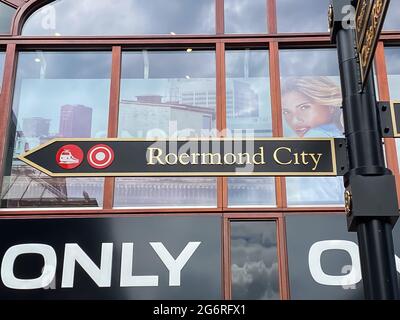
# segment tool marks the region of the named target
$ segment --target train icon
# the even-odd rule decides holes
[[[59,163],[62,164],[77,164],[81,161],[79,159],[75,158],[72,154],[70,150],[64,150],[61,154],[59,159]]]
[[[56,164],[63,169],[69,170],[74,169],[81,165],[81,162],[82,164],[84,158],[84,154],[82,150],[79,146],[73,144],[69,144],[64,146],[59,149],[56,155]]]

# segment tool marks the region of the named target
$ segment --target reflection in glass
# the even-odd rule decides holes
[[[329,0],[303,0],[299,1],[289,0],[277,0],[277,23],[278,33],[298,33],[321,32],[328,32],[328,22],[327,15],[329,3]]]
[[[1,91],[2,84],[4,72],[5,54],[4,52],[0,52],[0,93]]]
[[[180,51],[147,51],[123,52],[122,67],[121,96],[119,122],[119,136],[124,138],[185,137],[215,136],[216,120],[216,80],[215,53],[211,51],[184,50]],[[177,207],[188,206],[215,207],[217,199],[216,178],[118,178],[116,185],[114,207]]]
[[[145,1],[139,0],[78,0],[56,0],[38,10],[29,17],[22,30],[23,35],[69,36],[76,35],[127,35],[150,34],[167,34],[171,35],[186,34],[215,34],[215,0],[149,0]]]
[[[231,223],[231,262],[232,284],[232,298],[240,300],[275,300],[280,298],[279,291],[279,277],[277,251],[277,244],[276,223],[271,221],[235,221]]]
[[[103,178],[51,178],[26,165],[17,159],[18,155],[48,141],[53,138],[76,138],[107,137],[108,109],[110,88],[111,54],[106,52],[43,52],[23,52],[19,54],[11,123],[10,128],[9,146],[2,191],[2,207],[32,207],[101,206],[103,195]]]
[[[0,34],[7,34],[11,33],[11,26],[12,20],[16,11],[17,10],[1,2],[0,3]]]
[[[275,183],[275,178],[271,177],[248,177],[244,178],[228,178],[228,207],[267,207],[276,206]]]
[[[226,52],[226,106],[227,128],[238,134],[249,134],[253,131],[255,136],[260,137],[272,137],[272,125],[269,70],[269,58],[267,50],[233,50]]]
[[[267,33],[267,13],[266,0],[224,0],[225,20],[225,33]]]
[[[400,2],[398,1],[391,1],[389,7],[384,26],[384,30],[400,30],[400,18],[399,20],[400,12]]]
[[[386,61],[389,87],[391,100],[400,100],[400,48],[392,47],[394,48],[385,48]],[[396,139],[398,159],[398,163],[400,164],[400,139]]]
[[[387,46],[385,49],[386,61],[388,77],[390,93],[390,98],[393,100],[400,100],[400,48],[396,47],[389,48]]]
[[[270,99],[269,58],[267,50],[247,50],[231,50],[226,52],[226,109],[228,134],[231,133],[238,136],[259,137],[272,137],[272,121]],[[276,202],[275,195],[275,187],[274,178],[252,178],[228,178],[228,200],[229,206],[275,206]]]
[[[361,279],[349,276],[346,280],[343,278],[351,272],[362,272],[354,269],[358,266],[351,254],[352,250],[346,251],[345,246],[339,245],[340,242],[357,244],[357,235],[347,231],[347,220],[344,215],[326,214],[314,214],[294,215],[286,215],[286,234],[290,291],[291,300],[343,300],[364,299],[363,285]],[[343,279],[336,285],[326,285],[321,283],[319,275],[333,279]],[[317,276],[317,272],[311,273],[312,266],[315,272],[318,268],[321,273]],[[358,259],[358,253],[356,252],[356,259]]]
[[[281,71],[282,105],[284,133],[286,137],[311,138],[329,138],[342,137],[344,130],[341,108],[342,101],[338,66],[335,50],[324,49],[322,50],[283,50],[280,54]],[[289,177],[286,179],[287,185],[288,206],[307,205],[343,205],[343,182],[341,177]]]

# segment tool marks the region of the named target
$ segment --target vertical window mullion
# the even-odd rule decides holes
[[[216,12],[215,10],[216,28],[216,34],[224,34],[225,30],[225,26],[224,19],[225,21],[224,12],[224,0],[215,0]]]
[[[226,88],[225,47],[225,43],[221,42],[216,44],[216,59],[217,95],[217,129],[220,137],[224,137],[226,135],[224,134],[226,127]],[[225,208],[228,206],[227,193],[227,178],[223,177],[219,177],[217,180],[218,200],[217,204],[218,208]]]
[[[6,158],[6,150],[8,138],[9,121],[10,121],[12,99],[13,89],[14,80],[17,61],[17,55],[16,44],[8,44],[7,46],[5,58],[3,79],[3,83],[0,94],[0,113],[3,115],[0,118],[0,168],[0,185],[2,185],[3,178],[4,172],[4,162]]]
[[[277,243],[279,270],[280,296],[282,300],[289,300],[290,298],[289,276],[288,265],[288,260],[286,238],[286,233],[285,220],[284,215],[277,220]]]
[[[120,93],[121,71],[121,46],[114,46],[112,50],[112,68],[111,75],[110,98],[109,108],[108,127],[108,138],[118,138],[118,127],[119,107]],[[104,187],[103,208],[106,209],[111,209],[113,206],[114,199],[115,177],[105,177]]]
[[[276,0],[266,0],[267,2],[267,13],[268,33],[277,33],[277,26],[276,7]]]
[[[231,220],[228,218],[224,218],[223,221],[223,298],[226,300],[232,300],[232,282],[231,275],[232,277],[231,268]]]
[[[283,126],[281,106],[281,89],[280,85],[279,52],[279,43],[274,41],[269,43],[269,54],[270,76],[271,100],[272,112],[273,134],[274,137],[283,137]],[[287,207],[286,187],[285,178],[283,177],[275,177],[276,195],[276,203],[278,208],[283,208]]]

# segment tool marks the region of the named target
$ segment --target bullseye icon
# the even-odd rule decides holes
[[[104,169],[108,167],[113,163],[114,159],[114,152],[112,148],[107,145],[101,144],[100,144],[91,148],[88,152],[87,156],[87,160],[90,166],[96,169]]]

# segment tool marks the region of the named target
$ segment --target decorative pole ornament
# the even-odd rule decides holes
[[[352,195],[350,191],[348,190],[346,190],[344,195],[345,201],[345,208],[346,214],[350,214],[350,213],[352,209]]]
[[[333,6],[334,5],[330,4],[328,10],[328,31],[331,32],[332,32],[334,25],[334,13]]]

